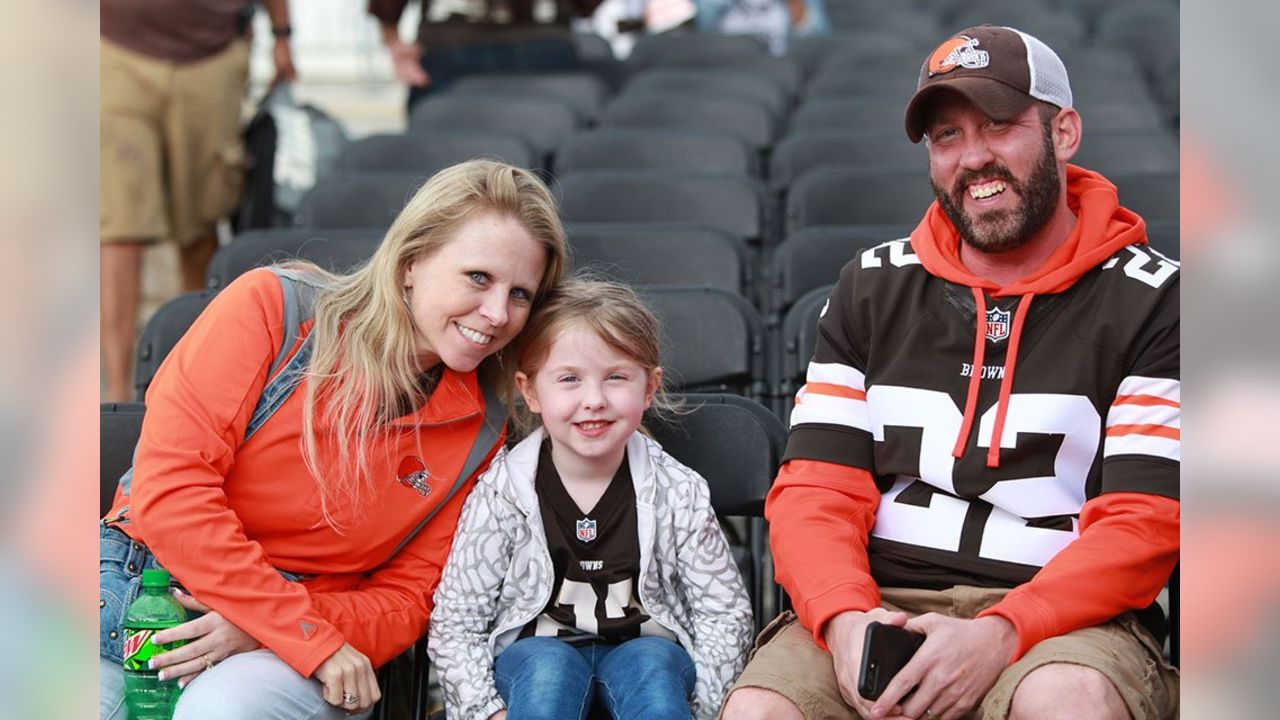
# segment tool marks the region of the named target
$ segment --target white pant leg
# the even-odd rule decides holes
[[[124,706],[123,700],[124,694],[123,671],[121,664],[100,657],[100,685],[99,689],[100,711],[100,720],[127,720],[127,710]]]
[[[319,681],[301,676],[270,650],[261,649],[227,658],[199,676],[184,690],[174,714],[174,720],[341,720],[367,718],[371,713],[348,717],[343,709],[329,704],[323,698],[323,686]]]

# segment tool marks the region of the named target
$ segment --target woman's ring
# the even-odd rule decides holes
[[[352,705],[357,703],[359,698],[359,694],[346,691],[344,691],[343,696],[343,705]]]
[[[205,663],[205,671],[211,670],[214,664],[207,653],[203,655],[203,659]]]

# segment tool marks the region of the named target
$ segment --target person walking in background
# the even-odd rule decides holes
[[[440,677],[450,718],[582,720],[597,701],[617,720],[714,718],[727,689],[741,669],[753,630],[750,602],[713,509],[706,480],[674,459],[639,430],[643,414],[655,402],[662,407],[658,320],[630,288],[611,282],[571,281],[553,293],[519,341],[515,379],[529,409],[542,426],[492,464],[464,508],[456,542],[437,592],[428,648]]]
[[[168,239],[178,244],[183,290],[201,289],[208,264],[217,247],[216,223],[237,205],[247,163],[238,128],[249,65],[248,21],[253,7],[243,0],[102,0],[100,8],[100,279],[102,354],[105,377],[104,400],[132,400],[132,365],[140,300],[143,249],[150,243]],[[289,42],[290,26],[287,0],[264,0],[273,27],[276,82],[291,81],[296,77]]]
[[[514,391],[497,355],[520,333],[536,304],[559,281],[565,261],[565,235],[547,186],[529,171],[490,161],[471,161],[441,171],[410,199],[367,264],[347,276],[333,276],[307,264],[249,271],[221,291],[173,350],[147,392],[147,408],[132,470],[122,481],[111,509],[101,523],[100,707],[103,720],[122,718],[121,621],[144,568],[163,566],[184,589],[179,601],[202,616],[156,634],[154,643],[186,640],[188,644],[155,657],[153,668],[185,687],[174,717],[184,720],[307,720],[365,714],[380,698],[375,670],[424,635],[462,504],[481,470],[503,444],[506,412]]]
[[[1070,164],[1083,139],[1065,65],[1044,42],[1014,29],[980,25],[948,37],[924,61],[906,115],[907,135],[926,142],[935,201],[910,236],[862,251],[844,270],[820,318],[817,346],[795,404],[785,461],[765,504],[777,575],[796,607],[767,628],[725,708],[726,720],[812,718],[1093,718],[1151,720],[1177,717],[1179,678],[1159,648],[1163,619],[1153,604],[1179,557],[1180,365],[1179,265],[1147,247],[1146,225],[1102,175]],[[858,694],[865,628],[874,620],[924,634],[923,645],[874,702]]]
[[[568,2],[553,0],[421,0],[422,12],[416,39],[407,43],[399,38],[398,22],[409,0],[369,0],[368,10],[379,22],[384,42],[390,52],[396,76],[409,87],[408,107],[430,94],[441,91],[458,78],[473,74],[570,71],[578,67],[577,51],[568,31],[571,17],[590,17],[600,0],[572,0]]]

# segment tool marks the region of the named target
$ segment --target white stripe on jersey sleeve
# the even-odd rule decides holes
[[[1151,424],[1168,426],[1174,428],[1180,428],[1180,408],[1160,405],[1150,406],[1130,404],[1112,405],[1107,414],[1106,426]]]
[[[820,363],[815,361],[809,363],[806,375],[806,381],[812,383],[825,383],[843,385],[853,390],[865,392],[865,374],[851,366],[839,363]]]
[[[1135,454],[1156,456],[1180,462],[1180,440],[1156,436],[1135,433],[1131,434],[1107,437],[1104,446],[1104,457]]]
[[[1150,395],[1180,403],[1180,381],[1175,379],[1157,378],[1138,376],[1128,376],[1120,384],[1116,396]]]
[[[858,400],[815,392],[810,392],[808,384],[797,391],[796,402],[789,421],[792,428],[809,423],[817,423],[843,425],[870,432],[870,424],[865,400]]]

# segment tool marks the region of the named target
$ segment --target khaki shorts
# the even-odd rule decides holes
[[[238,130],[248,73],[249,45],[241,39],[211,57],[183,65],[156,60],[102,40],[100,44],[100,236],[103,243],[171,239],[183,245],[213,235],[217,220],[231,211],[240,199],[247,156]]]
[[[1113,682],[1135,720],[1162,720],[1178,716],[1179,672],[1165,662],[1161,651],[1148,631],[1129,612],[1110,622],[1045,640],[1031,648],[1020,660],[1004,670],[979,707],[966,717],[973,719],[991,720],[1007,718],[1014,691],[1021,680],[1035,668],[1052,663],[1072,663],[1096,669]],[[793,612],[785,612],[768,625],[758,638],[749,663],[734,687],[762,687],[782,694],[799,707],[807,720],[858,718],[857,712],[844,703],[836,681],[831,656],[816,645],[809,630],[800,625]],[[930,612],[969,619],[1001,599],[1008,590],[965,587],[957,587],[946,591],[882,588],[882,606],[894,610],[901,610],[913,616]]]

